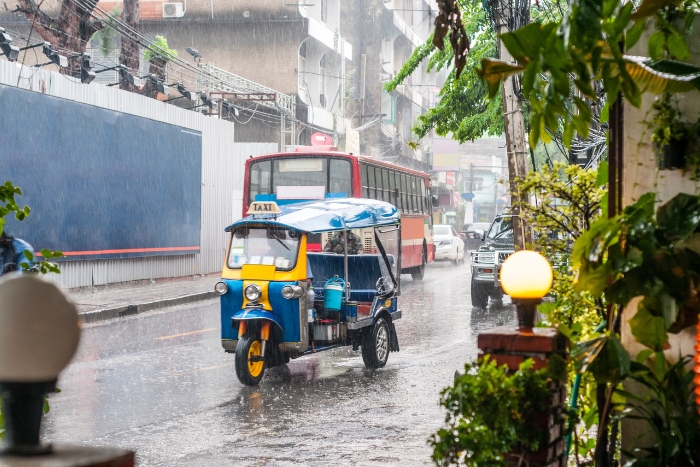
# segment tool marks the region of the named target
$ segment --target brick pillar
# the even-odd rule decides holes
[[[507,365],[510,370],[517,370],[520,364],[528,358],[532,358],[535,362],[532,370],[537,370],[546,367],[550,357],[555,353],[565,358],[567,353],[567,338],[552,328],[534,328],[532,334],[521,334],[516,327],[503,326],[479,333],[478,338],[478,346],[482,354],[490,354],[492,360],[496,361],[499,366]],[[566,386],[565,381],[555,381],[551,383],[552,402],[550,411],[538,419],[538,425],[549,430],[549,444],[535,452],[513,453],[511,465],[527,465],[531,467],[566,467],[564,427],[563,426],[563,407],[566,401]]]

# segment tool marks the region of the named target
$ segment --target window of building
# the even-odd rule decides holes
[[[321,12],[321,19],[323,22],[327,22],[327,20],[328,0],[320,0]]]

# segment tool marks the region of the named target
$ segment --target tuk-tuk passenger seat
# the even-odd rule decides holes
[[[348,255],[348,274],[351,287],[349,300],[364,303],[372,303],[376,292],[376,283],[379,278],[389,275],[381,255],[374,254]],[[308,252],[307,256],[313,276],[312,284],[316,295],[316,300],[323,300],[323,294],[326,281],[336,276],[344,278],[344,256],[332,253],[312,253]],[[392,263],[394,258],[389,258]]]

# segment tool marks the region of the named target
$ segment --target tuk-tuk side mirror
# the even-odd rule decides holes
[[[381,298],[385,297],[391,294],[394,290],[394,286],[392,282],[385,277],[381,277],[377,280],[376,287],[377,295]]]

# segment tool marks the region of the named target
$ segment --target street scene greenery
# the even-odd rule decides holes
[[[504,365],[500,367],[486,355],[481,362],[466,363],[464,374],[455,378],[454,385],[442,390],[440,403],[446,410],[445,427],[438,430],[428,441],[434,449],[432,458],[436,465],[459,465],[462,461],[465,465],[482,466],[508,466],[512,460],[506,455],[516,450],[537,450],[548,442],[548,429],[537,429],[537,416],[548,410],[552,398],[549,387],[549,378],[545,370],[532,371],[533,360],[529,359],[522,363],[517,371],[509,373]]]
[[[644,422],[653,435],[625,452],[630,465],[696,465],[700,460],[697,450],[697,414],[686,357],[675,363],[667,361],[668,335],[697,324],[700,253],[696,231],[700,228],[699,197],[680,194],[655,211],[656,193],[647,193],[618,215],[608,218],[607,165],[601,164],[598,171],[554,164],[541,166],[516,185],[535,202],[519,206],[535,233],[533,248],[543,253],[553,266],[555,278],[549,302],[540,306],[544,325],[556,327],[570,338],[573,347],[569,386],[583,382],[580,401],[572,401],[570,427],[575,436],[574,463],[584,461],[606,466],[622,460],[618,426],[623,417]],[[690,55],[686,42],[699,7],[696,1],[644,0],[639,4],[605,0],[576,2],[558,18],[536,21],[499,36],[517,63],[498,61],[494,53],[459,57],[450,54],[449,44],[435,54],[429,44],[415,51],[406,72],[427,58],[431,67],[452,57],[454,62],[453,82],[470,75],[469,65],[480,59],[476,71],[489,92],[477,98],[500,109],[500,81],[517,75],[528,113],[530,147],[558,139],[568,149],[575,138],[587,140],[592,127],[609,122],[612,105],[619,99],[640,108],[644,91],[660,94],[653,107],[650,141],[659,149],[676,140],[697,136],[697,125],[681,124],[673,94],[699,88],[700,68],[686,62]],[[511,446],[483,450],[446,428],[430,439],[436,464],[480,465],[481,460],[498,465]],[[458,33],[460,25],[480,24],[488,31],[487,16],[468,1],[447,1],[439,5],[452,16],[456,7],[462,16],[447,28],[442,24],[443,34]],[[623,308],[638,295],[643,297],[630,324],[632,335],[647,348],[634,359],[620,342],[620,321]],[[624,52],[639,41],[648,24],[654,25],[648,41],[649,58],[628,56]],[[478,432],[478,426],[490,426],[483,418],[488,414],[477,407],[463,415],[463,425]],[[473,94],[450,95],[449,89],[441,92],[441,107],[432,112],[457,109],[445,99],[474,103]],[[478,375],[495,370],[486,363],[467,365],[472,374],[463,381],[479,389]],[[467,139],[454,122],[451,127],[429,126],[462,142]],[[691,179],[698,179],[694,154],[690,148],[684,156],[690,161]],[[582,439],[592,426],[598,426],[597,438]],[[469,122],[469,113],[453,113],[452,119]],[[631,392],[625,388],[632,381],[647,391]],[[457,383],[443,392],[443,404],[457,388]],[[453,429],[454,409],[448,405],[447,421]],[[477,37],[495,43],[493,32]],[[428,133],[418,126],[414,130],[418,136]],[[444,454],[467,452],[464,458]],[[399,74],[389,89],[404,78]],[[482,454],[490,457],[471,462]]]

